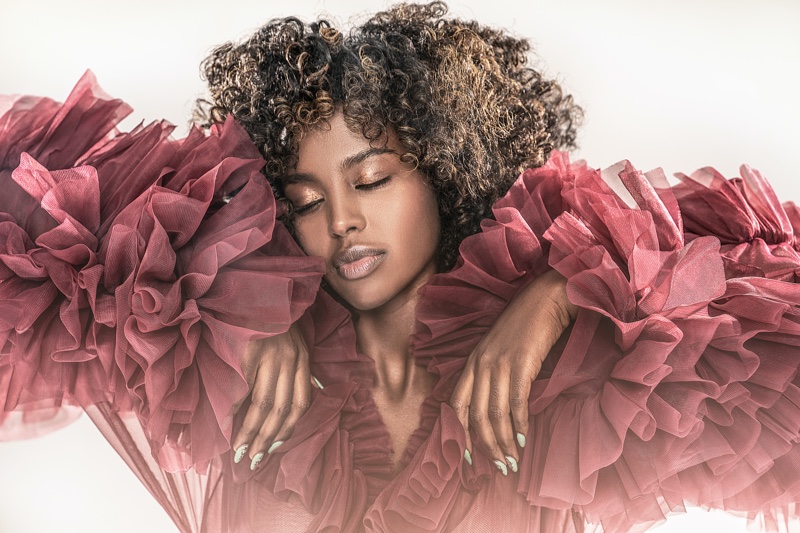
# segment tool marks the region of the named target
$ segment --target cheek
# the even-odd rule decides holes
[[[426,229],[425,233],[428,246],[432,247],[432,252],[435,257],[441,237],[441,223],[439,214],[438,205],[435,198],[430,193],[428,200],[425,204],[424,208],[420,214],[420,219],[424,220],[424,225]]]
[[[327,231],[324,225],[317,222],[311,218],[298,219],[294,223],[294,236],[300,246],[307,255],[324,257],[326,255]]]
[[[429,256],[434,255],[440,238],[440,222],[437,202],[432,192],[426,187],[414,191],[414,194],[409,195],[403,206],[402,212],[398,212],[395,218],[395,222],[398,234],[402,235],[410,250],[427,260]]]

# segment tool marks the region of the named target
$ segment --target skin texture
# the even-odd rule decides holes
[[[561,88],[529,61],[530,44],[501,30],[447,16],[447,6],[441,2],[397,4],[344,31],[325,19],[307,24],[295,18],[273,19],[240,43],[223,43],[202,64],[210,95],[198,102],[196,120],[209,127],[232,116],[244,127],[266,161],[264,172],[279,200],[285,201],[298,181],[284,179],[309,163],[303,147],[316,130],[322,131],[342,113],[349,128],[342,141],[355,132],[374,149],[391,145],[404,162],[412,162],[434,193],[439,215],[418,229],[438,232],[435,267],[443,271],[455,265],[461,240],[478,231],[497,199],[504,195],[522,170],[542,166],[553,149],[572,149],[583,112]],[[376,365],[376,402],[386,408],[402,404],[409,428],[417,423],[412,390],[429,381],[405,356],[413,315],[414,294],[424,280],[416,260],[426,255],[419,250],[408,256],[414,260],[401,268],[396,258],[405,226],[398,226],[373,243],[370,237],[357,243],[372,245],[375,275],[357,276],[355,270],[370,270],[367,260],[344,277],[332,261],[327,282],[360,318],[356,324],[361,351],[383,363]],[[259,344],[243,357],[253,389],[245,424],[232,443],[239,459],[244,460],[244,444],[254,467],[260,454],[290,435],[299,414],[309,404],[308,349],[293,329]],[[498,353],[484,344],[477,352],[478,364],[529,368],[513,378],[517,389],[541,366],[529,359],[543,356],[543,350],[529,351],[530,320],[523,311],[541,313],[535,309],[525,309],[499,320],[489,336],[507,342]],[[482,387],[471,429],[482,437],[475,442],[495,451],[507,431],[497,423],[488,425],[486,393]],[[319,238],[297,232],[308,252],[328,256],[337,246],[328,234]],[[294,205],[314,198],[290,198],[282,221],[291,228],[307,216],[295,216]],[[557,300],[542,297],[559,291],[559,282],[546,277],[535,297],[546,303]],[[510,374],[494,374],[489,389],[510,395]],[[352,219],[339,229],[341,240],[373,227],[363,230],[364,220]],[[350,183],[350,199],[365,207],[361,200],[384,189],[369,190]],[[535,332],[548,341],[561,335],[558,322],[549,333],[543,321]],[[472,406],[471,386],[463,386],[458,402]],[[565,298],[548,315],[564,314]],[[333,209],[348,216],[349,201]],[[387,276],[394,284],[372,283]],[[380,306],[395,313],[371,313]],[[493,413],[502,413],[502,405],[493,405]],[[494,445],[488,436],[497,432]],[[393,245],[385,255],[384,244]]]
[[[309,373],[309,351],[298,327],[294,324],[286,333],[251,343],[242,358],[242,367],[251,391],[249,406],[242,425],[233,442],[236,463],[247,458],[254,470],[272,444],[282,442],[289,438],[297,422],[310,405],[312,380]],[[237,412],[243,404],[245,397],[234,407]]]
[[[551,270],[534,280],[517,294],[470,356],[450,401],[466,431],[467,449],[472,450],[473,438],[487,456],[506,465],[508,471],[515,472],[524,442],[516,436],[528,433],[528,401],[532,383],[538,374],[549,351],[577,314],[577,308],[566,297],[566,280],[555,271]]]
[[[415,297],[416,290],[436,271],[435,255],[440,233],[436,198],[425,177],[411,165],[400,160],[403,149],[393,134],[386,142],[370,142],[360,134],[349,131],[341,113],[337,113],[328,124],[310,130],[301,142],[297,167],[283,179],[285,193],[295,210],[294,226],[296,239],[307,254],[323,257],[326,267],[325,279],[332,290],[357,311],[360,319],[378,309],[399,307]],[[352,275],[360,276],[361,270],[352,262],[338,267],[336,262],[346,251],[368,249],[369,256],[361,260],[370,271],[367,276],[351,279]]]
[[[284,190],[295,211],[295,236],[306,253],[324,258],[328,285],[353,312],[359,349],[374,360],[376,371],[373,396],[391,437],[395,463],[401,457],[411,433],[419,426],[419,409],[436,380],[409,355],[409,337],[413,329],[418,290],[436,271],[436,254],[440,233],[436,196],[425,175],[401,160],[402,146],[391,131],[383,141],[372,141],[349,129],[340,112],[328,122],[309,130],[300,143],[298,165],[284,178]],[[467,451],[477,445],[504,473],[515,472],[522,448],[516,435],[528,433],[528,398],[531,384],[548,352],[577,312],[566,298],[564,279],[555,272],[548,272],[520,291],[470,357],[450,402],[467,431]],[[247,451],[254,468],[261,453],[289,436],[297,420],[307,408],[309,396],[308,351],[302,338],[292,329],[286,334],[263,341],[245,356],[247,376],[254,375],[253,401],[235,447],[251,442]],[[345,255],[350,250],[362,251],[354,256]]]
[[[436,197],[425,176],[408,163],[401,161],[402,146],[392,133],[383,141],[369,141],[361,134],[350,131],[339,112],[327,124],[310,130],[301,142],[297,167],[284,180],[284,189],[295,210],[295,236],[306,253],[325,259],[327,284],[353,312],[359,349],[375,361],[376,374],[373,395],[393,441],[393,459],[401,457],[409,436],[419,424],[419,407],[433,385],[433,377],[415,364],[408,351],[418,290],[436,271],[436,255],[440,234]],[[358,256],[363,258],[341,264],[351,250],[364,250]]]

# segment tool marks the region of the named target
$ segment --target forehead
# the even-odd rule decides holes
[[[359,131],[353,131],[348,125],[342,112],[338,110],[331,118],[315,125],[304,131],[298,143],[298,147],[295,171],[302,172],[308,167],[352,167],[376,155],[389,154],[395,154],[398,158],[405,152],[395,133],[391,130],[381,137],[372,140],[368,139]]]

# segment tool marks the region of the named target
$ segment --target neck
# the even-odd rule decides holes
[[[382,390],[389,398],[399,401],[407,397],[419,383],[421,375],[427,372],[416,365],[410,354],[410,336],[413,331],[415,320],[415,308],[419,298],[418,289],[425,281],[420,281],[407,289],[403,294],[378,308],[367,311],[359,312],[355,325],[358,349],[373,359],[376,371],[374,388]]]
[[[360,312],[355,324],[358,349],[372,358],[375,364],[375,374],[372,392],[376,406],[381,415],[392,442],[391,461],[398,467],[410,437],[420,423],[420,408],[435,383],[434,377],[423,367],[417,366],[410,354],[410,338],[415,322],[415,308],[419,299],[418,290],[427,278],[425,276],[391,301],[376,309]]]

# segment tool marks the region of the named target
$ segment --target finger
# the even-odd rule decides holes
[[[528,404],[530,393],[532,380],[527,378],[523,375],[516,373],[512,375],[509,401],[515,433],[515,439],[520,448],[524,448],[526,444],[529,426],[529,413]]]
[[[282,367],[278,377],[273,406],[267,415],[258,433],[253,440],[248,451],[254,468],[258,462],[257,455],[271,453],[276,447],[280,446],[280,442],[275,439],[276,434],[290,413],[291,409],[295,373],[284,370],[288,367]]]
[[[258,369],[258,362],[262,359],[258,356],[265,350],[265,340],[256,340],[248,343],[246,350],[240,361],[241,369],[250,390],[252,389]],[[238,412],[244,402],[249,397],[249,393],[233,404],[234,414]]]
[[[291,436],[298,421],[310,406],[311,400],[311,379],[308,362],[307,354],[298,359],[297,370],[295,377],[293,389],[291,409],[289,415],[278,430],[275,441],[285,442]]]
[[[479,446],[483,448],[489,457],[503,474],[507,476],[508,468],[505,457],[497,442],[493,425],[489,417],[489,410],[492,382],[492,372],[483,370],[479,368],[476,373],[471,402],[469,410],[470,414],[469,418],[471,427],[476,434]]]
[[[261,366],[255,379],[250,396],[251,400],[242,425],[234,440],[233,446],[236,451],[235,459],[238,463],[243,457],[243,447],[249,447],[261,428],[268,414],[273,408],[275,404],[275,397],[279,374],[279,366],[273,367],[267,364]],[[268,358],[269,363],[274,362]]]
[[[468,365],[463,372],[456,386],[450,401],[450,405],[455,412],[465,431],[465,448],[464,458],[470,466],[472,464],[472,452],[473,448],[469,428],[469,410],[474,380],[474,375],[470,366]]]
[[[495,370],[492,374],[491,385],[489,392],[489,420],[494,430],[494,437],[503,455],[503,460],[512,472],[516,472],[519,454],[514,443],[514,432],[511,423],[511,412],[509,407],[510,375],[510,370],[503,368]]]

